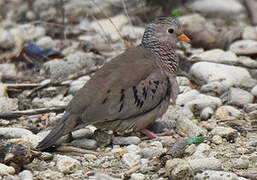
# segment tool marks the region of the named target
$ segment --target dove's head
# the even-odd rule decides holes
[[[155,46],[162,46],[175,47],[177,41],[180,40],[184,41],[188,43],[190,42],[190,39],[182,32],[182,28],[180,24],[176,19],[169,17],[161,17],[156,19],[152,22],[146,27],[142,41],[142,44],[146,47],[152,49],[150,48],[155,48]]]

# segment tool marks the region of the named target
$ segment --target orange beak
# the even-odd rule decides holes
[[[177,36],[178,39],[179,37],[179,39],[188,43],[190,43],[191,42],[189,38],[183,33]]]

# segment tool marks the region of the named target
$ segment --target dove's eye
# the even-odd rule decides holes
[[[168,29],[168,33],[172,34],[174,31],[174,29],[170,28]]]

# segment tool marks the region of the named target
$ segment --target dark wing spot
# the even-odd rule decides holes
[[[139,106],[140,106],[141,101],[139,99],[136,103],[137,108]]]
[[[151,89],[152,93],[155,94],[156,93],[156,89]]]
[[[136,104],[138,100],[138,98],[136,86],[133,86],[133,90],[135,101]]]
[[[122,102],[123,101],[125,96],[124,91],[126,90],[122,89],[121,90],[121,95],[120,102]]]
[[[122,110],[124,105],[125,104],[121,103],[119,111],[120,113]]]
[[[107,93],[110,93],[111,92],[110,88],[108,91],[107,89]]]
[[[106,102],[108,98],[105,98],[102,102],[103,105],[105,102]]]
[[[141,109],[144,103],[144,101],[141,101],[140,104],[139,108],[140,107]]]
[[[143,87],[143,95],[146,100],[147,97],[147,92],[145,87]]]
[[[157,85],[159,85],[160,82],[158,81],[152,81]]]

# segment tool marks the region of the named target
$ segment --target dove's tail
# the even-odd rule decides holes
[[[69,113],[65,113],[63,117],[60,119],[58,123],[52,131],[40,142],[36,148],[38,150],[44,150],[52,146],[59,138],[68,133],[71,132],[76,125],[76,119],[72,118]]]

